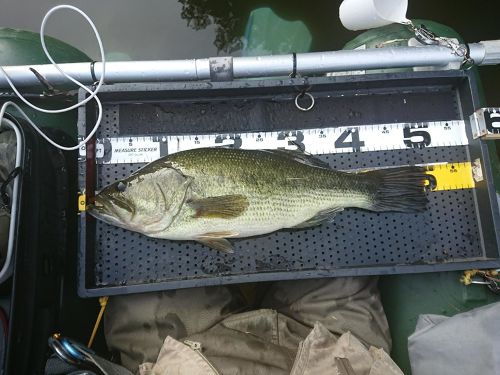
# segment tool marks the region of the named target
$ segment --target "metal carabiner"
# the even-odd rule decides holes
[[[421,43],[427,45],[439,45],[444,46],[451,49],[452,53],[459,57],[464,58],[460,65],[460,69],[468,70],[474,66],[475,62],[470,56],[470,50],[468,44],[462,45],[446,37],[441,37],[436,34],[430,30],[426,28],[426,26],[422,24],[420,26],[416,26],[411,21],[404,23],[415,35],[416,39]]]
[[[89,368],[104,375],[106,375],[106,371],[98,364],[92,356],[92,352],[81,344],[75,342],[58,334],[55,334],[48,338],[48,344],[49,346],[61,360],[76,367],[89,369]]]
[[[79,361],[75,360],[72,355],[68,353],[66,349],[55,335],[51,336],[53,337],[49,337],[48,344],[49,346],[55,353],[60,359],[67,363],[75,366],[79,364]]]
[[[439,44],[439,37],[434,33],[426,28],[425,25],[415,26],[412,24],[411,28],[414,33],[416,38],[420,43],[428,45],[435,45]]]

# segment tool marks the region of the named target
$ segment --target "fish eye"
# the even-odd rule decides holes
[[[123,181],[120,181],[116,186],[116,187],[118,191],[123,192],[126,190],[127,186]]]

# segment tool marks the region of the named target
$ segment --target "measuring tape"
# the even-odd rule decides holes
[[[163,156],[177,152],[198,148],[222,146],[228,146],[244,149],[276,149],[280,148],[292,150],[300,149],[311,155],[390,150],[414,148],[460,146],[468,144],[464,121],[458,120],[448,121],[425,122],[415,123],[397,123],[355,126],[346,126],[283,131],[206,134],[141,136],[104,138],[96,140],[96,163],[101,164],[138,163],[151,162]],[[84,146],[79,151],[82,157],[86,157],[86,150]]]
[[[473,131],[472,132],[475,139],[480,137],[483,139],[500,139],[500,108],[481,108],[476,111],[471,115],[470,119],[472,126]]]
[[[429,179],[426,184],[429,188],[430,191],[457,190],[455,189],[469,189],[475,187],[475,181],[473,176],[477,173],[476,170],[481,165],[473,166],[471,162],[458,162],[456,163],[448,163],[429,165],[425,165]]]
[[[226,133],[212,134],[164,135],[101,138],[96,141],[96,160],[97,164],[147,163],[169,154],[196,148],[227,146],[244,149],[275,149],[302,150],[312,155],[331,154],[354,152],[396,150],[416,148],[462,146],[468,144],[464,121],[460,120],[408,123],[395,123],[357,126],[346,126],[285,131]],[[458,162],[454,163],[440,163],[423,165],[429,174],[428,189],[434,191],[475,188],[475,182],[473,177],[474,167],[470,162]],[[81,194],[79,200],[79,209],[84,212],[86,202],[85,195]],[[86,156],[86,150],[84,146],[79,151],[83,161]]]

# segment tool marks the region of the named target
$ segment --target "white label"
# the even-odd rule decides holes
[[[107,140],[99,140],[96,146],[96,159],[103,164],[128,163],[141,163],[154,161],[160,157],[160,141],[151,137],[118,137]]]

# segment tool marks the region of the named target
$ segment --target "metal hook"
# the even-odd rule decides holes
[[[64,97],[67,101],[71,100],[73,95],[72,95],[70,91],[65,91],[57,89],[50,84],[48,80],[35,69],[31,67],[29,69],[35,76],[39,81],[44,88],[43,95],[43,96],[50,97],[56,97],[60,96]]]

